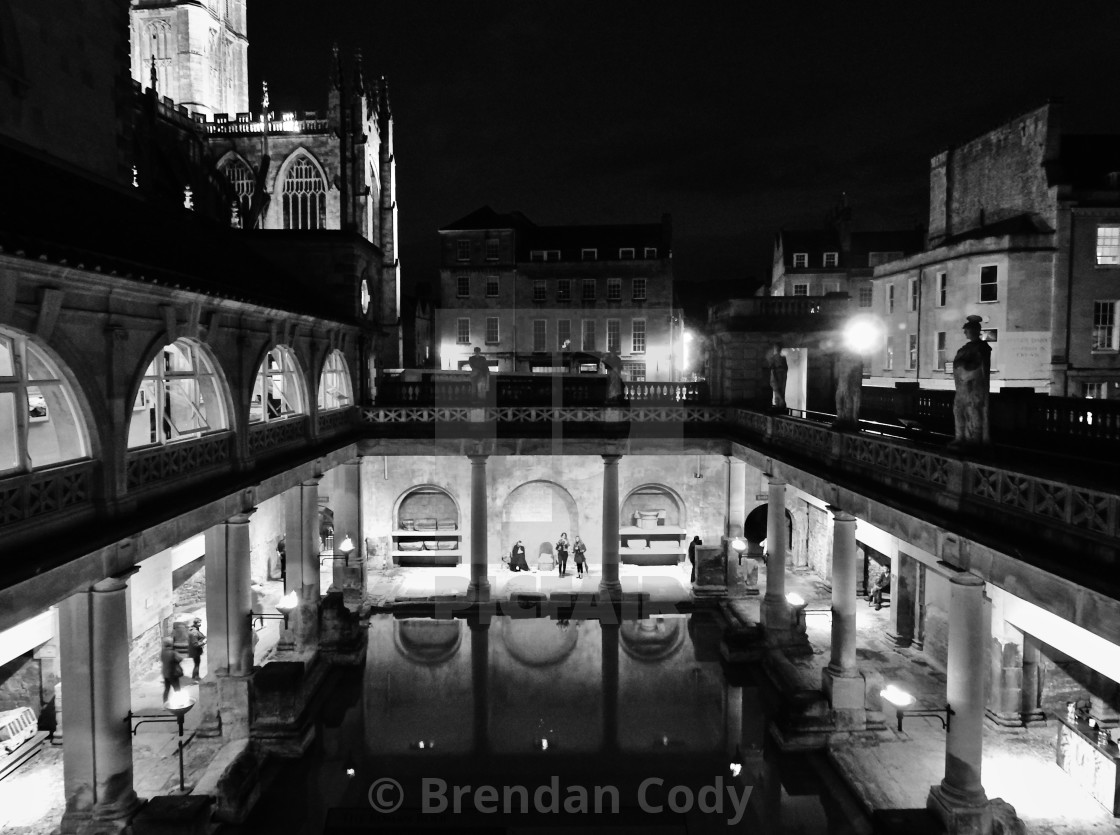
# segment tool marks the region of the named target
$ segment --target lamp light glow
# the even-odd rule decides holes
[[[747,543],[742,537],[734,537],[730,542],[730,547],[738,553],[742,553],[747,550]]]
[[[851,318],[843,329],[843,343],[846,349],[857,354],[867,354],[881,347],[884,343],[884,327],[878,318],[868,315],[862,315]]]
[[[912,695],[893,684],[890,684],[879,693],[881,697],[897,707],[907,707],[915,702]]]
[[[802,596],[795,592],[791,592],[786,595],[786,600],[791,606],[798,607],[806,605],[806,602]]]
[[[295,590],[291,590],[280,598],[276,604],[275,608],[282,613],[287,614],[294,610],[298,605],[298,597]]]

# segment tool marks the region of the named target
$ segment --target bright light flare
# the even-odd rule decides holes
[[[868,315],[859,315],[849,320],[843,331],[843,341],[846,349],[856,354],[867,354],[882,347],[885,342],[885,334],[883,325],[878,318]]]
[[[879,693],[881,697],[897,707],[904,708],[914,703],[914,697],[910,694],[893,684],[890,684]]]
[[[282,613],[288,613],[294,610],[298,605],[298,597],[294,589],[280,598],[276,605],[277,610]]]
[[[804,606],[806,602],[803,597],[795,592],[791,592],[786,595],[786,600],[790,605],[795,607]]]

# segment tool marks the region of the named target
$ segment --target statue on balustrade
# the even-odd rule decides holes
[[[841,350],[837,360],[836,417],[834,428],[844,430],[858,430],[863,374],[863,363],[861,355],[849,350]]]
[[[780,342],[774,342],[767,354],[767,366],[769,370],[769,378],[772,391],[772,407],[776,410],[785,410],[787,406],[785,396],[786,385],[788,373],[788,363],[782,352],[782,346]]]
[[[485,401],[488,396],[490,381],[490,369],[488,361],[481,353],[481,349],[475,346],[473,354],[468,361],[473,392],[476,399]]]
[[[617,348],[612,348],[603,359],[604,365],[608,379],[607,384],[607,405],[617,405],[622,403],[624,398],[624,391],[622,374],[623,368],[623,362]]]
[[[951,445],[955,447],[986,444],[990,441],[988,409],[992,350],[989,344],[981,338],[981,316],[969,315],[963,327],[963,332],[968,341],[957,352],[953,361],[953,376],[956,390],[953,407],[954,415],[955,438]]]

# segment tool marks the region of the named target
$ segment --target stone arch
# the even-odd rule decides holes
[[[393,632],[395,648],[403,656],[413,662],[430,666],[444,663],[454,657],[459,650],[462,640],[462,629],[460,620],[446,620],[421,618],[395,620]]]
[[[246,425],[311,414],[311,404],[309,393],[312,389],[305,370],[307,366],[300,358],[295,348],[288,344],[275,343],[265,347],[259,355],[251,377],[248,398],[249,411],[246,417]],[[275,352],[282,360],[276,369],[284,380],[283,386],[294,385],[296,390],[287,393],[287,398],[284,391],[265,391],[262,374],[269,359]],[[274,401],[280,399],[281,403],[277,406]],[[271,377],[273,369],[268,369]]]
[[[639,510],[649,512],[657,510],[665,510],[664,526],[677,527],[686,531],[688,527],[688,514],[687,505],[678,491],[664,484],[657,482],[650,482],[635,487],[627,493],[620,506],[620,525],[629,526],[633,524],[633,514]]]
[[[208,373],[213,376],[213,387],[210,391],[211,395],[219,399],[222,420],[215,426],[211,425],[207,431],[180,433],[179,438],[184,434],[194,435],[235,429],[237,424],[235,403],[224,370],[213,351],[201,340],[187,337],[169,341],[165,335],[153,342],[144,355],[143,361],[133,373],[129,385],[131,410],[126,414],[127,420],[123,428],[125,450],[154,443],[167,443],[178,438],[165,438],[134,444],[134,431],[138,413],[146,409],[158,410],[158,404],[147,399],[154,393],[147,389],[149,372],[164,350],[177,345],[186,346],[199,356]],[[202,391],[202,396],[205,400],[206,392]]]
[[[502,639],[510,655],[525,666],[536,667],[552,666],[562,662],[574,651],[579,635],[578,622],[563,625],[549,618],[512,618],[504,621],[501,634]]]
[[[281,215],[280,229],[322,229],[326,227],[326,196],[330,189],[330,181],[323,166],[311,151],[301,146],[297,148],[283,161],[277,174],[273,193],[279,197]],[[313,175],[317,175],[322,187],[318,188]],[[293,178],[298,176],[300,184]]]
[[[522,539],[530,566],[534,564],[538,554],[544,552],[552,553],[552,545],[564,531],[572,543],[579,534],[579,520],[577,503],[569,491],[558,483],[545,479],[538,479],[522,483],[509,492],[503,505],[500,552],[508,554],[516,541]]]
[[[325,352],[322,360],[318,365],[316,396],[317,407],[319,412],[349,407],[355,404],[354,381],[348,363],[343,352],[337,348]]]
[[[407,529],[401,525],[402,520],[425,518],[434,518],[438,521],[450,521],[439,513],[449,513],[453,510],[457,530],[461,527],[461,508],[454,495],[446,488],[435,484],[428,483],[412,486],[399,495],[393,504],[392,526],[395,531]],[[426,496],[443,497],[432,499],[422,499],[418,501],[409,500]]]
[[[219,158],[214,167],[222,176],[236,198],[243,223],[248,215],[253,195],[256,189],[256,171],[246,158],[234,150],[229,150]],[[238,176],[231,176],[231,172],[239,170]]]
[[[744,527],[744,537],[748,544],[748,553],[762,553],[761,544],[766,538],[767,529],[768,503],[763,503],[754,508],[746,517]],[[793,554],[794,544],[796,540],[794,536],[795,526],[793,514],[786,507],[785,512],[787,527],[787,557]]]

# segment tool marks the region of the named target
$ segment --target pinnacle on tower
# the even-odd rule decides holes
[[[354,59],[355,62],[353,88],[353,96],[357,98],[365,95],[365,84],[362,61],[362,51],[360,47],[355,50]]]
[[[379,94],[378,109],[381,116],[386,117],[391,116],[391,109],[389,100],[388,87],[385,77],[381,75],[379,87]]]
[[[337,90],[341,90],[342,86],[342,69],[338,43],[332,44],[332,55],[330,75],[330,81],[332,89]]]

